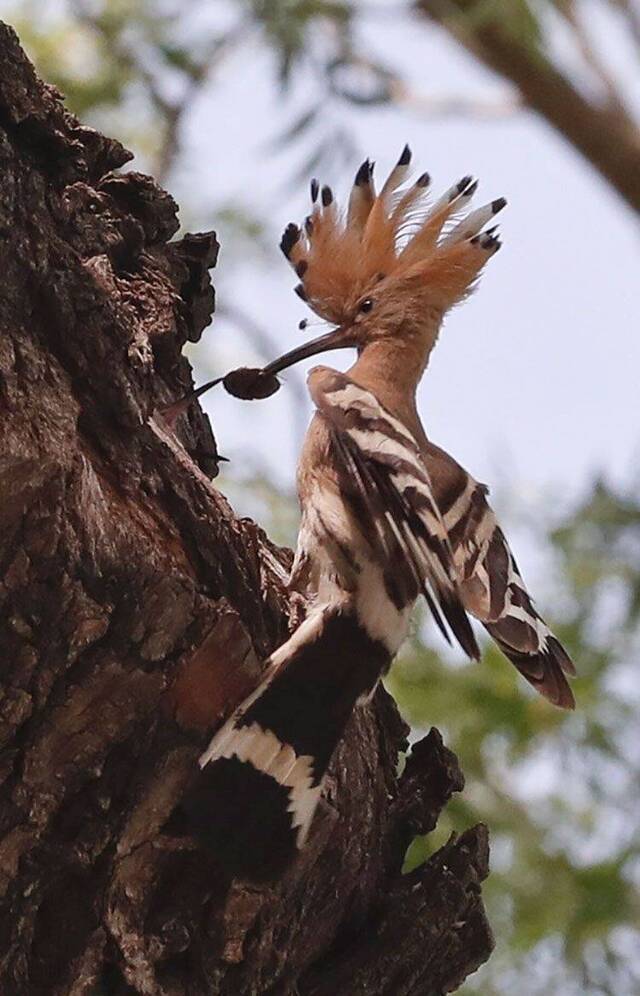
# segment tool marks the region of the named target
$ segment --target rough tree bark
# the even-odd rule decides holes
[[[438,994],[452,991],[487,957],[493,945],[478,886],[487,873],[487,832],[479,825],[448,844],[408,877],[400,871],[411,836],[431,830],[446,799],[463,785],[458,765],[435,730],[413,748],[401,778],[395,773],[407,730],[384,691],[354,718],[332,768],[329,788],[310,848],[273,889],[255,889],[233,880],[170,821],[210,731],[257,681],[261,660],[287,633],[289,622],[285,580],[290,554],[275,548],[253,522],[237,519],[213,483],[217,450],[207,419],[196,409],[173,432],[157,412],[192,383],[181,346],[200,337],[214,306],[208,272],[218,248],[213,232],[169,241],[178,228],[175,202],[148,177],[114,172],[130,157],[120,144],[80,125],[63,107],[58,93],[37,79],[11,28],[0,25],[0,208],[2,277],[0,359],[0,992],[8,994],[309,994]]]

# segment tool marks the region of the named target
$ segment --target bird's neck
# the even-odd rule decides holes
[[[371,391],[382,405],[407,426],[419,443],[427,440],[417,411],[416,392],[418,384],[426,368],[431,350],[425,350],[422,344],[410,339],[402,341],[379,340],[364,347],[348,373],[357,384]]]

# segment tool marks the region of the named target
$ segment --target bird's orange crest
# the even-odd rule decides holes
[[[427,200],[430,177],[424,172],[411,185],[406,185],[411,161],[411,150],[406,146],[378,194],[375,190],[372,165],[367,159],[357,172],[346,211],[339,210],[330,188],[311,181],[312,210],[302,228],[292,223],[286,227],[280,246],[301,280],[295,290],[319,316],[335,323],[343,323],[364,296],[386,277],[423,280],[433,284],[440,281],[444,289],[442,305],[445,309],[468,290],[484,263],[500,246],[495,228],[482,232],[483,227],[507,202],[500,198],[468,214],[464,212],[477,188],[477,181],[466,175],[429,206]],[[446,222],[462,213],[464,217],[444,232]]]

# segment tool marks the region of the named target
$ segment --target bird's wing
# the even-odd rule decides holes
[[[425,596],[436,621],[446,637],[443,615],[463,650],[476,659],[479,651],[458,590],[452,552],[442,518],[432,492],[430,480],[416,441],[406,427],[383,407],[372,393],[358,385],[345,375],[328,367],[315,367],[309,375],[309,389],[317,408],[330,430],[331,447],[341,495],[351,508],[376,560],[384,570],[385,585],[399,608],[409,605],[421,591]]]
[[[429,444],[422,452],[431,478],[433,489],[449,538],[458,575],[459,586],[465,608],[482,622],[499,647],[534,688],[553,703],[564,708],[574,708],[575,701],[565,675],[575,675],[575,668],[567,653],[536,610],[525,586],[508,543],[487,500],[488,488],[476,481],[439,447]]]

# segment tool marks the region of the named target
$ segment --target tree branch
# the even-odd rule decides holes
[[[636,211],[640,211],[640,128],[622,106],[601,106],[590,103],[538,48],[519,39],[495,15],[491,19],[474,17],[475,0],[417,0],[417,9],[447,30],[456,40],[493,71],[510,80],[518,89],[527,105],[538,113],[583,155]]]

